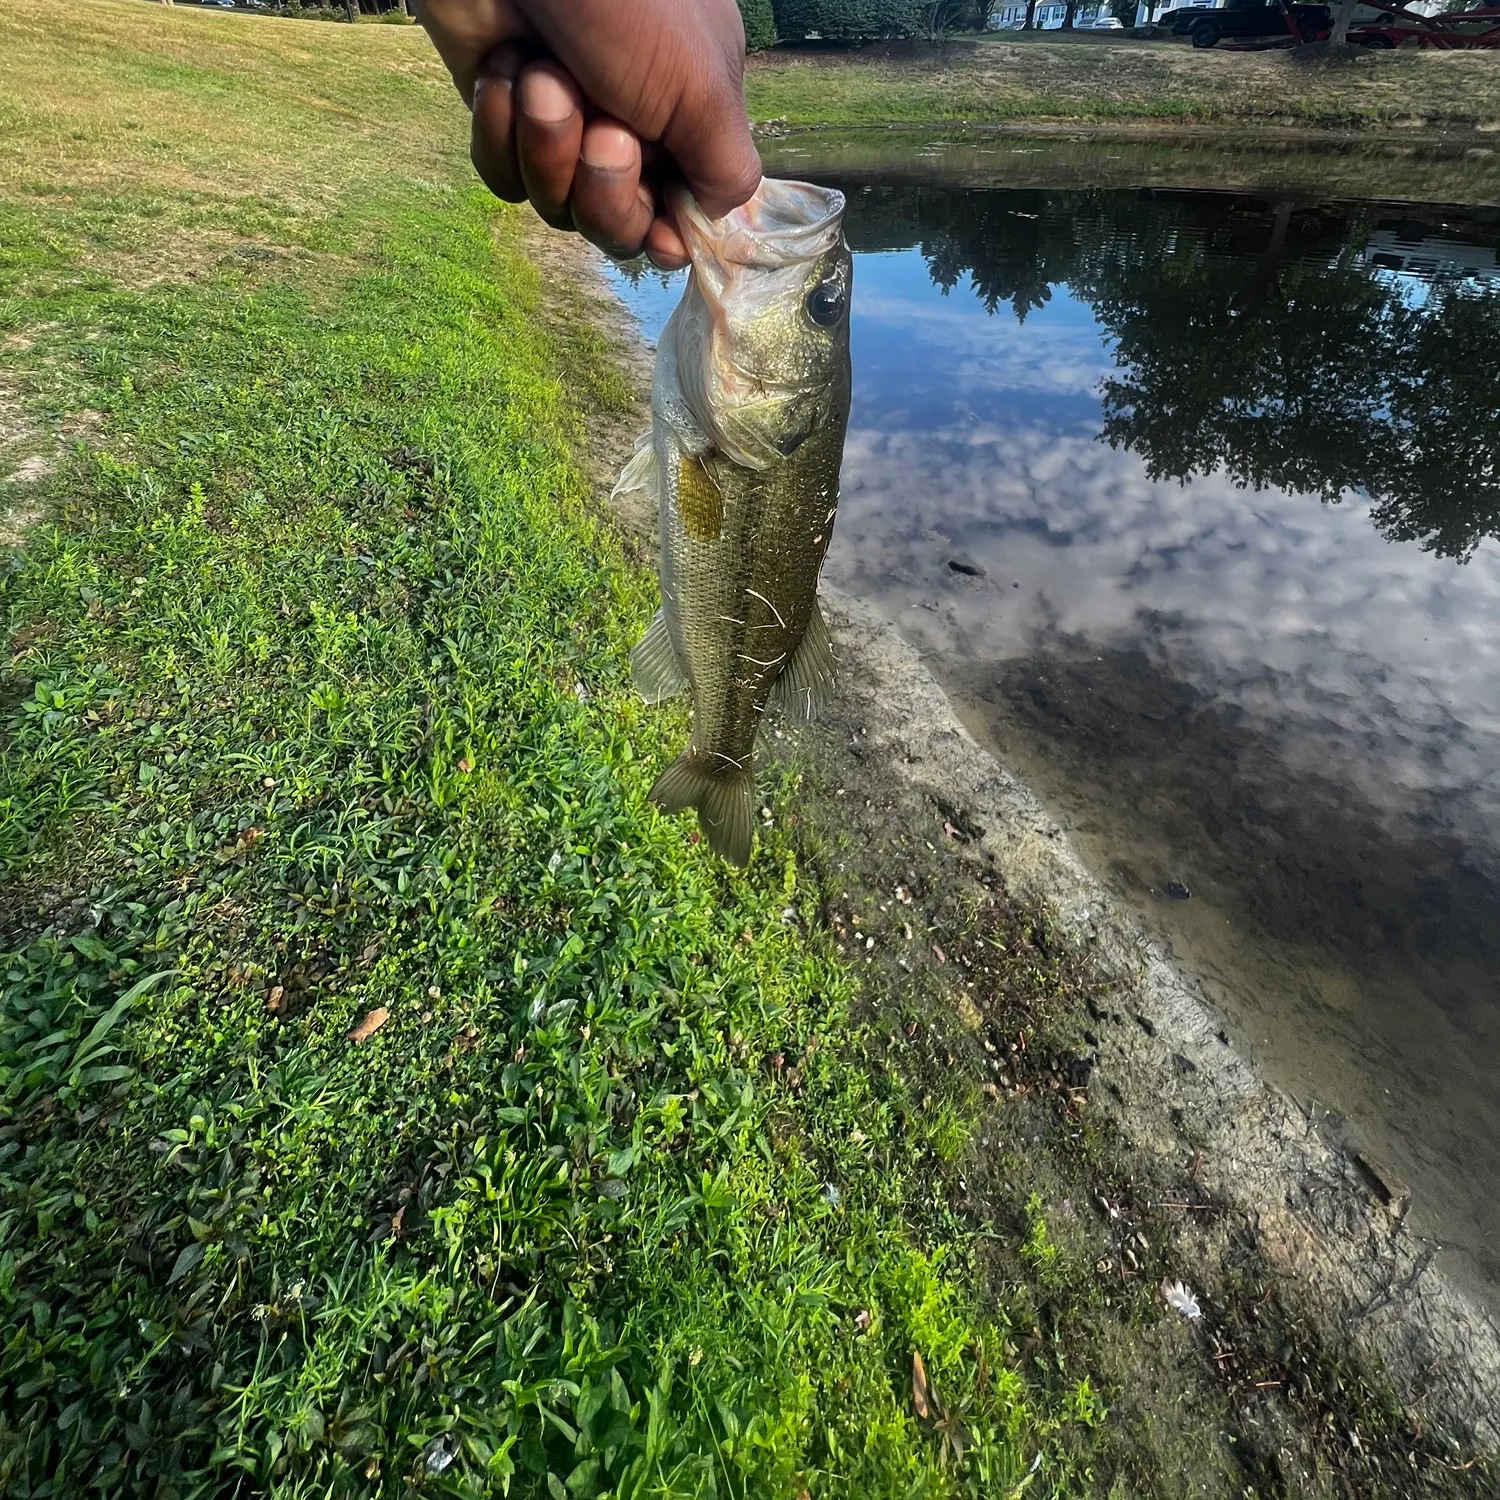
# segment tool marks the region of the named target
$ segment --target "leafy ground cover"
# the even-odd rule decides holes
[[[895,44],[850,50],[780,48],[751,57],[745,88],[753,119],[802,126],[914,123],[982,124],[1042,120],[1350,129],[1470,128],[1500,125],[1500,61],[1485,52],[1369,53],[1334,66],[1280,52],[1197,51],[1184,44],[1080,37],[1069,41],[1002,33],[938,46]]]
[[[328,29],[101,1],[87,10],[36,0],[0,15],[0,492],[14,545],[0,560],[0,1356],[0,1488],[8,1494],[996,1495],[1082,1491],[1102,1404],[1082,1370],[1020,1375],[1006,1306],[977,1298],[971,1230],[930,1179],[968,1140],[964,1101],[913,1097],[895,1071],[863,1067],[849,972],[814,920],[819,893],[782,829],[786,788],[772,796],[751,872],[733,877],[643,796],[682,721],[638,709],[625,687],[625,652],[649,615],[651,588],[596,516],[574,459],[588,416],[630,402],[592,330],[546,321],[522,221],[469,188],[459,113],[420,38],[393,28]]]

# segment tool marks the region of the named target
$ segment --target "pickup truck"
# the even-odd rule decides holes
[[[1169,25],[1173,35],[1187,35],[1195,48],[1213,48],[1221,39],[1271,37],[1290,34],[1286,12],[1277,4],[1265,4],[1260,0],[1229,0],[1223,8],[1182,7],[1161,18],[1162,23]],[[1301,40],[1310,42],[1332,26],[1330,7],[1323,4],[1293,3],[1287,7]]]

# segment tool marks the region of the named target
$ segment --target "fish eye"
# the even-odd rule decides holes
[[[807,297],[805,306],[809,317],[817,325],[824,328],[832,327],[844,314],[847,299],[844,290],[834,281],[825,281],[817,286]]]

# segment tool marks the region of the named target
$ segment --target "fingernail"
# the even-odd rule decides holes
[[[561,123],[576,111],[576,104],[572,93],[553,72],[542,69],[532,69],[523,74],[521,82],[521,107],[525,114],[543,123]]]
[[[612,125],[593,125],[586,131],[582,142],[581,155],[584,164],[594,168],[612,171],[624,170],[634,164],[636,157],[636,144],[634,136],[623,127]]]

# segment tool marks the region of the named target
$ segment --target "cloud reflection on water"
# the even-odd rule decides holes
[[[1370,502],[1353,492],[1332,507],[1304,494],[1239,488],[1221,471],[1182,484],[1153,482],[1137,455],[1103,445],[1069,399],[1049,414],[1036,395],[1090,396],[1108,362],[1088,309],[1061,295],[1021,325],[954,298],[936,307],[920,255],[879,256],[861,312],[895,340],[857,367],[855,409],[846,452],[843,501],[827,576],[838,586],[899,605],[902,629],[937,656],[995,659],[1026,654],[1059,637],[1116,650],[1132,639],[1155,653],[1169,673],[1279,723],[1283,757],[1291,771],[1339,768],[1363,795],[1395,817],[1439,818],[1472,839],[1490,862],[1500,842],[1500,798],[1493,787],[1500,734],[1500,546],[1485,540],[1464,567],[1383,538],[1370,520]],[[990,575],[980,584],[955,578],[946,564],[955,549],[972,554]],[[946,407],[946,424],[929,422],[938,407]]]

